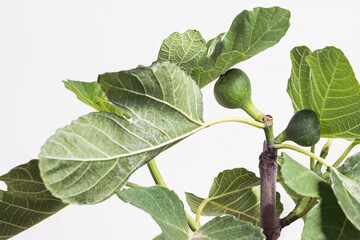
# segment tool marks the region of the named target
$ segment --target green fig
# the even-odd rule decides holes
[[[295,113],[289,122],[285,130],[280,134],[275,139],[277,143],[281,143],[288,140],[292,141],[302,146],[311,146],[315,144],[319,141],[320,137],[320,123],[318,118],[315,112],[307,109],[303,109]]]
[[[217,102],[222,106],[226,108],[235,109],[237,108],[245,110],[250,116],[259,121],[265,116],[253,105],[251,98],[251,86],[250,81],[247,75],[243,71],[239,69],[234,68],[230,69],[222,75],[219,78],[215,84],[214,89],[214,95]]]

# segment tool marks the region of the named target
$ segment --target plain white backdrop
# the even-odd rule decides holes
[[[359,0],[347,1],[280,1],[234,0],[230,1],[200,0],[166,1],[64,0],[60,1],[50,0],[0,0],[0,101],[1,105],[0,120],[0,175],[4,174],[14,167],[37,157],[40,147],[57,129],[68,124],[73,120],[93,110],[76,99],[74,95],[63,87],[61,80],[67,79],[87,81],[95,81],[99,73],[131,69],[140,64],[149,66],[157,57],[157,53],[163,40],[174,31],[183,32],[187,29],[198,29],[206,41],[227,30],[235,16],[245,9],[250,10],[257,6],[279,6],[289,9],[292,15],[290,29],[283,39],[275,46],[236,66],[247,73],[252,82],[253,102],[262,111],[274,117],[276,134],[285,127],[293,112],[290,99],[285,91],[291,68],[289,53],[294,46],[307,45],[313,50],[331,45],[342,49],[352,65],[358,77],[360,73],[360,36],[359,32],[360,14],[360,4]],[[245,125],[228,123],[215,126],[199,133],[169,149],[157,158],[158,165],[168,186],[177,192],[186,205],[184,192],[188,191],[204,197],[208,194],[213,179],[221,170],[244,167],[258,174],[258,157],[262,149],[263,133],[257,129]],[[148,214],[120,200],[115,196],[102,203],[90,206],[70,206],[14,238],[19,240],[26,239],[48,240],[79,239],[93,240],[104,239],[148,240],[161,233],[160,229]],[[204,119],[209,120],[225,116],[246,115],[239,110],[228,110],[218,106],[213,97],[213,83],[203,89],[204,101]],[[303,224],[301,219],[282,231],[281,240],[299,240]],[[145,165],[129,179],[141,185],[149,186],[153,183]],[[347,141],[335,140],[329,156],[329,161],[336,159],[348,145]],[[284,214],[288,213],[295,204],[283,194]],[[306,166],[310,163],[307,158],[289,151],[288,153]],[[203,218],[203,224],[210,218]],[[1,189],[7,188],[3,183]]]

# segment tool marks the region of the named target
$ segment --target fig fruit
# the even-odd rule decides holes
[[[260,121],[265,116],[253,105],[251,98],[251,86],[250,81],[247,75],[240,69],[232,68],[219,77],[214,87],[214,95],[217,102],[222,106],[226,108],[235,109],[239,108],[244,110],[252,117],[256,120]]]
[[[280,134],[275,139],[277,143],[281,143],[288,140],[292,141],[302,146],[311,146],[315,144],[319,141],[320,137],[320,123],[318,118],[315,112],[306,108],[295,113],[289,122],[285,130]]]

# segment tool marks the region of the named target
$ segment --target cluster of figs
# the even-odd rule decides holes
[[[241,70],[236,68],[232,68],[220,76],[214,86],[214,94],[215,98],[220,105],[226,108],[235,109],[242,109],[256,120],[260,121],[259,116],[264,116],[259,110],[258,111],[252,102],[251,97],[251,85],[248,76]],[[286,141],[292,141],[302,146],[311,146],[317,143],[320,138],[320,122],[315,112],[308,109],[304,109],[295,113],[289,122],[285,130],[276,137],[275,140],[279,144]]]

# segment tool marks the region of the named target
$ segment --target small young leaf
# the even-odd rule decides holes
[[[200,89],[186,73],[174,64],[167,62],[160,62],[149,68],[141,67],[133,70],[114,73],[107,73],[99,76],[99,81],[111,101],[130,115],[132,119],[129,120],[113,113],[103,112],[91,113],[82,117],[56,132],[54,136],[50,137],[42,148],[39,156],[41,173],[47,188],[56,196],[67,202],[77,204],[91,204],[99,202],[107,198],[124,185],[132,173],[168,147],[205,127],[202,121],[202,102]]]
[[[100,86],[97,82],[86,82],[67,80],[69,81],[63,81],[66,88],[76,94],[77,98],[86,104],[90,106],[99,111],[103,111],[112,112],[124,117],[124,113],[117,107],[110,103],[104,92],[102,90]]]
[[[116,192],[123,201],[128,202],[137,207],[140,208],[149,213],[158,224],[162,230],[162,234],[155,238],[157,240],[189,240],[194,239],[232,240],[248,239],[253,240],[265,239],[262,233],[262,229],[254,226],[249,223],[240,221],[231,216],[223,217],[217,217],[207,223],[195,232],[191,231],[187,224],[183,203],[174,192],[166,188],[159,186],[152,186],[154,187],[129,189]]]
[[[209,216],[220,216],[224,214],[229,214],[234,216],[239,219],[250,222],[258,227],[260,223],[260,180],[255,175],[255,174],[243,168],[237,168],[230,170],[226,170],[222,172],[215,178],[208,197],[206,199],[198,197],[190,193],[186,193],[186,199],[192,211],[196,213],[200,205],[203,201],[207,202],[201,213],[202,215]],[[277,193],[277,216],[281,214],[283,207],[280,201],[280,195]]]
[[[343,239],[345,240],[360,239],[360,233],[345,216],[341,208],[338,204],[338,202],[332,191],[330,184],[326,183],[320,182],[319,187],[319,192],[321,200],[305,217],[304,221],[305,221],[304,227],[302,235],[302,240],[336,240]]]
[[[246,60],[272,46],[279,42],[286,32],[289,26],[290,11],[277,7],[271,8],[254,8],[253,11],[244,11],[235,18],[229,30],[224,36],[220,35],[208,42],[206,51],[194,70],[191,75],[201,88],[214,80],[231,67],[240,62]]]
[[[310,109],[315,111],[320,121],[321,131],[321,136],[329,138],[340,138],[355,139],[360,137],[360,118],[357,117],[360,110],[360,86],[355,77],[352,67],[342,51],[334,47],[328,47],[311,53],[307,47],[297,47],[292,50],[291,55],[292,64],[293,64],[291,76],[289,80],[287,90],[292,100],[295,111],[302,109]]]
[[[38,167],[38,160],[33,160],[25,164],[16,167],[6,174],[0,177],[0,181],[4,181],[8,187],[8,191],[4,191],[0,190],[0,239],[7,239],[29,228],[59,211],[67,205],[53,196],[45,187],[40,175]]]
[[[279,176],[282,182],[293,191],[302,196],[315,197],[320,198],[319,187],[319,183],[325,183],[327,182],[313,172],[297,162],[285,153],[281,153],[281,156],[278,157],[278,162],[280,166],[279,171]]]
[[[330,175],[332,182],[332,187],[335,195],[338,200],[338,202],[346,216],[353,224],[360,231],[360,184],[357,182],[343,175],[336,170],[332,169]]]
[[[176,64],[187,73],[190,74],[194,66],[198,61],[201,56],[203,55],[206,50],[206,43],[199,32],[195,30],[187,30],[186,32],[181,34],[177,32],[171,34],[168,38],[164,40],[161,46],[158,56],[158,61],[169,61]]]

